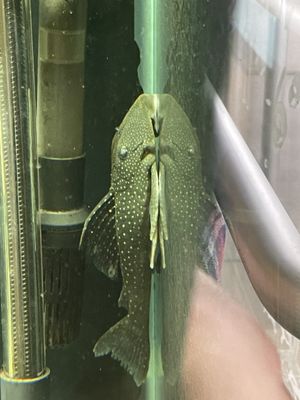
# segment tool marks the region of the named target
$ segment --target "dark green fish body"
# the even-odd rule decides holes
[[[161,273],[163,330],[162,345],[162,359],[165,377],[168,382],[174,384],[179,378],[182,362],[182,353],[185,336],[185,324],[189,309],[190,294],[193,283],[194,273],[197,268],[208,269],[202,257],[206,252],[207,242],[203,240],[203,231],[215,206],[214,202],[203,185],[201,150],[199,141],[195,131],[186,115],[174,100],[169,102],[166,106],[162,105],[160,111],[163,121],[163,134],[161,135],[160,158],[165,170],[165,190],[168,232],[168,240],[165,247],[167,266]]]
[[[86,222],[82,236],[82,245],[93,264],[109,277],[116,278],[120,267],[123,283],[118,305],[127,309],[128,314],[101,337],[94,348],[94,352],[98,356],[111,353],[132,375],[139,386],[146,377],[149,361],[149,310],[151,275],[149,264],[151,245],[149,238],[150,223],[149,218],[150,184],[150,170],[155,161],[155,141],[151,118],[151,108],[147,102],[148,98],[144,96],[136,101],[124,119],[114,137],[112,145],[112,156],[111,187],[108,194],[101,201],[92,212]]]
[[[166,313],[173,309],[175,315],[165,315],[165,324],[174,329],[174,339],[166,337],[164,360],[165,364],[174,361],[167,354],[176,351],[176,341],[182,336],[183,324],[181,320],[182,312],[186,314],[186,306],[178,306],[178,296],[182,291],[182,284],[186,286],[185,297],[189,291],[192,277],[191,266],[201,262],[200,246],[190,245],[200,241],[201,231],[210,211],[210,201],[202,185],[200,149],[196,135],[187,117],[171,95],[141,95],[128,112],[114,137],[112,145],[112,158],[111,187],[108,194],[102,199],[87,219],[82,235],[81,245],[85,248],[86,254],[101,271],[112,279],[116,278],[120,269],[123,283],[118,305],[125,308],[128,312],[126,316],[108,330],[98,341],[94,350],[98,356],[110,353],[132,374],[137,385],[143,384],[147,374],[150,354],[149,345],[149,312],[151,277],[151,270],[160,262],[161,274],[166,295],[165,299]],[[186,257],[193,260],[190,267],[185,268]]]

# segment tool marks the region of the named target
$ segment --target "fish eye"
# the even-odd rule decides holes
[[[188,154],[189,156],[193,156],[195,153],[195,151],[193,147],[189,147],[188,150]]]
[[[128,154],[128,149],[125,147],[121,147],[119,151],[119,158],[123,160],[127,158]]]

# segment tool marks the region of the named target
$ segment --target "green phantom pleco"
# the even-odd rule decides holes
[[[127,315],[100,337],[94,349],[95,354],[99,356],[111,353],[132,375],[137,385],[141,385],[145,380],[148,371],[150,355],[149,334],[149,313],[151,278],[153,268],[172,275],[177,273],[169,263],[177,243],[170,243],[169,230],[169,222],[176,227],[178,235],[171,234],[171,239],[186,236],[187,240],[182,240],[182,252],[187,252],[190,240],[200,243],[203,222],[213,206],[209,195],[205,192],[201,177],[201,162],[199,142],[195,132],[187,116],[172,96],[167,94],[153,95],[142,94],[135,102],[128,112],[114,136],[112,144],[112,159],[111,186],[107,195],[99,202],[86,221],[81,238],[81,245],[90,261],[102,272],[112,279],[117,279],[121,273],[123,284],[118,304],[128,311]],[[195,255],[194,260],[200,260],[201,246],[197,246],[199,257]]]

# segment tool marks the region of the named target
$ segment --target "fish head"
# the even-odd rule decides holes
[[[115,190],[122,191],[126,190],[130,185],[136,174],[142,170],[149,171],[155,159],[155,135],[154,131],[155,103],[153,96],[143,94],[137,99],[124,118],[120,126],[116,131],[112,144],[112,184]]]
[[[171,95],[165,94],[159,96],[159,111],[158,113],[160,117],[160,156],[163,163],[170,168],[177,169],[180,165],[180,173],[182,177],[187,180],[195,179],[197,176],[201,179],[201,155],[199,140],[195,129],[191,124],[190,120],[176,101]]]

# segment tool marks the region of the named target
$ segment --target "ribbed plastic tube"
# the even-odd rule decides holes
[[[38,198],[37,193],[37,170],[34,120],[35,116],[34,87],[33,83],[31,26],[30,3],[26,1],[0,0],[0,174],[0,218],[1,300],[3,347],[3,368],[1,378],[1,400],[46,398],[47,394],[46,383],[49,372],[46,367],[45,354],[43,301],[40,229],[37,213]]]

